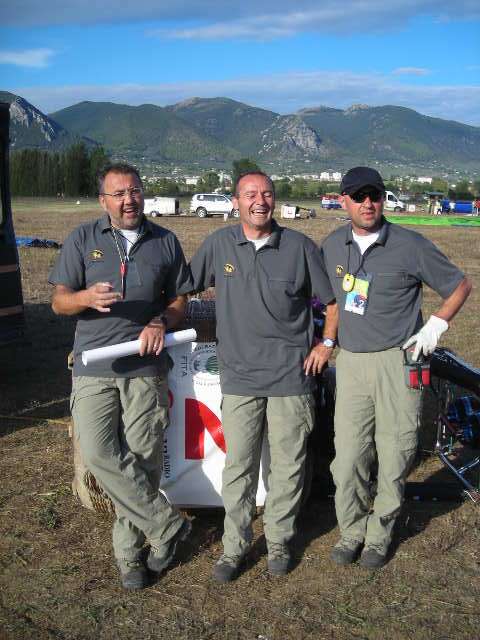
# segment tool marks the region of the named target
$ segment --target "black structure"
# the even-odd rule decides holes
[[[9,176],[9,124],[10,116],[8,103],[0,103],[0,346],[17,340],[23,335],[24,325],[24,312],[19,261],[13,225],[10,195]]]

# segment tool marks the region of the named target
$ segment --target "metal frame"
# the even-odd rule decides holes
[[[476,504],[480,504],[480,486],[475,487],[467,478],[466,475],[474,470],[478,467],[480,471],[480,456],[475,457],[467,463],[460,467],[455,465],[456,450],[459,440],[461,434],[459,429],[448,419],[447,414],[449,404],[455,399],[455,390],[458,386],[450,381],[439,378],[437,389],[431,382],[431,387],[437,399],[436,436],[436,442],[434,452],[440,459],[445,466],[463,486],[463,494]]]

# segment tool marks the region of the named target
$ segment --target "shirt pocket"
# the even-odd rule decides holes
[[[295,295],[295,281],[290,279],[276,277],[274,278],[270,277],[268,280],[269,288],[277,293],[286,295],[291,297]]]
[[[86,287],[88,287],[99,282],[111,282],[114,286],[119,286],[120,280],[120,260],[116,266],[112,268],[112,264],[103,260],[91,261],[86,263],[85,268]]]
[[[280,277],[268,278],[268,296],[269,302],[268,306],[270,311],[279,319],[285,321],[290,321],[295,319],[303,309],[305,305],[305,301],[294,280]]]
[[[416,279],[405,272],[384,272],[380,273],[375,273],[373,280],[373,286],[376,292],[381,293],[390,293],[394,291],[399,291],[403,289],[407,289],[416,284]]]

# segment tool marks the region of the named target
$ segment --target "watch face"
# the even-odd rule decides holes
[[[323,341],[323,345],[327,347],[333,347],[335,343],[334,342],[332,339],[326,338]]]

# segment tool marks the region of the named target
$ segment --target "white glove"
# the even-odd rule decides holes
[[[413,361],[416,362],[420,353],[421,353],[425,356],[432,354],[436,347],[441,336],[449,327],[448,322],[432,314],[428,320],[418,333],[409,338],[402,348],[405,350],[413,344],[416,343],[412,358]]]

